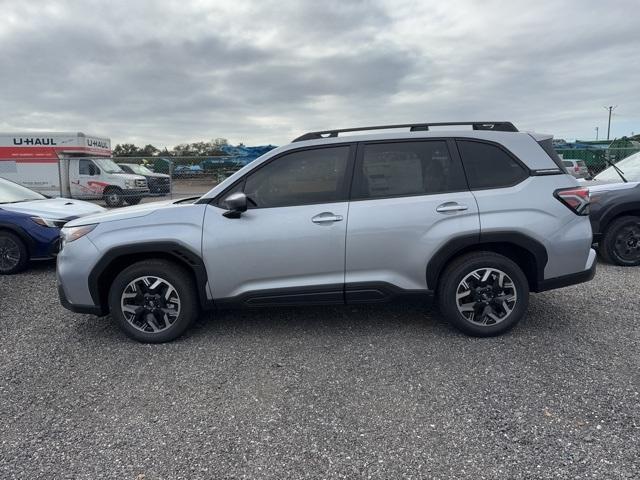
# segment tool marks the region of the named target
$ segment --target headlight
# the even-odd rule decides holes
[[[90,224],[92,225],[87,225],[75,227],[66,227],[61,230],[61,235],[63,243],[67,243],[72,242],[86,235],[96,228],[97,224]]]
[[[135,188],[135,180],[125,180],[125,187],[128,188]]]
[[[50,219],[37,216],[33,216],[35,217],[31,217],[31,220],[40,225],[44,227],[55,228],[62,228],[66,221],[62,220],[54,219]]]

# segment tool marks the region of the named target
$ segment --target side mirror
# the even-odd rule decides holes
[[[247,199],[246,195],[242,192],[238,192],[230,195],[224,201],[228,209],[228,210],[222,214],[227,218],[240,218],[242,213],[247,210]]]

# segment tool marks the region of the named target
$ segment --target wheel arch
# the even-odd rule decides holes
[[[640,201],[635,201],[626,203],[618,204],[612,206],[601,215],[599,222],[599,227],[600,233],[604,234],[607,229],[613,221],[622,216],[627,216],[627,215],[640,217]]]
[[[88,281],[90,293],[95,305],[99,306],[103,312],[108,312],[108,294],[110,286],[117,275],[126,267],[137,262],[149,259],[163,259],[179,265],[188,271],[196,285],[200,306],[204,309],[209,309],[212,304],[207,295],[207,275],[204,263],[198,255],[184,246],[176,242],[147,242],[138,244],[115,247],[107,251],[90,272]]]
[[[464,254],[476,251],[489,251],[500,254],[514,261],[523,271],[528,281],[530,290],[534,292],[538,291],[540,283],[544,280],[544,272],[548,259],[546,248],[538,241],[524,234],[508,232],[493,232],[479,235],[467,235],[454,238],[437,250],[427,265],[426,278],[428,288],[435,291],[438,287],[440,276],[450,262]]]
[[[22,228],[13,224],[5,222],[0,222],[0,231],[7,231],[17,236],[24,243],[30,258],[36,247],[34,239]]]

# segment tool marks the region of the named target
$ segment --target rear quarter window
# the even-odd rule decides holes
[[[468,140],[458,140],[457,143],[469,184],[471,189],[484,189],[508,187],[519,183],[528,177],[529,173],[519,162],[503,149],[496,145],[483,142]]]

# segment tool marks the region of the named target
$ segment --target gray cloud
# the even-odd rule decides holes
[[[619,1],[614,7],[594,1],[538,2],[536,6],[504,1],[416,2],[404,1],[309,2],[285,1],[246,2],[130,1],[84,1],[0,2],[5,19],[0,26],[0,130],[81,130],[110,135],[115,142],[130,141],[170,146],[181,142],[223,136],[234,142],[283,144],[304,130],[372,123],[474,119],[508,119],[523,128],[550,132],[566,138],[589,138],[595,126],[606,127],[605,104],[620,104],[613,125],[614,136],[640,131],[640,98],[638,91],[640,38],[634,17],[635,1]]]

